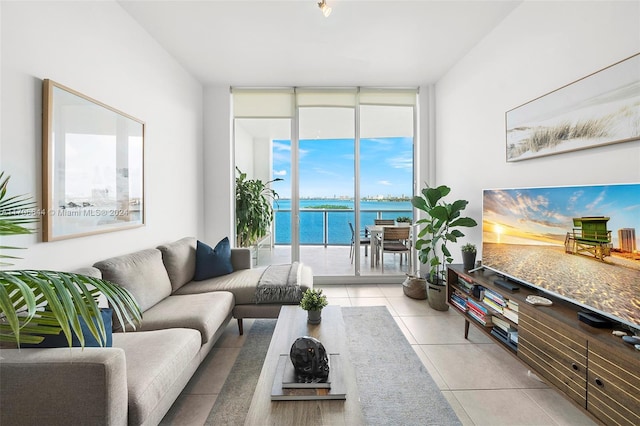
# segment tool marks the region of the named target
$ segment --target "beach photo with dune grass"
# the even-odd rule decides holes
[[[580,186],[485,190],[483,194],[483,236],[482,259],[483,265],[523,282],[613,317],[625,323],[640,329],[640,191],[640,184],[619,184],[615,185]]]
[[[640,54],[638,54],[515,108],[506,113],[506,153],[507,161],[516,161],[604,145],[640,139]]]

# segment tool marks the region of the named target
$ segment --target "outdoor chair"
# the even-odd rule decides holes
[[[351,263],[353,263],[355,247],[355,232],[353,224],[349,221],[349,225],[351,232],[351,238],[350,255]],[[367,256],[367,248],[371,243],[370,238],[366,238],[363,231],[361,231],[360,234],[360,246],[364,245],[365,247],[365,256]]]
[[[400,264],[402,267],[402,262],[403,254],[406,255],[409,272],[411,268],[411,254],[410,227],[395,227],[385,226],[383,230],[381,241],[379,243],[381,255],[382,272],[384,273],[384,256],[385,252],[398,253],[400,254]]]

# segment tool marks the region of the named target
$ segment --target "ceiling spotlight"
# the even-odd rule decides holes
[[[328,17],[331,14],[332,8],[330,7],[326,4],[326,0],[320,0],[322,1],[318,2],[318,6],[321,10],[324,16],[324,17]]]

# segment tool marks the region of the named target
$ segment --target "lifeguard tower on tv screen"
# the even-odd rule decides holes
[[[586,254],[591,255],[600,260],[604,260],[605,257],[611,255],[612,244],[611,239],[611,231],[607,229],[607,223],[610,218],[602,216],[589,216],[587,217],[573,218],[573,227],[572,231],[568,232],[565,239],[565,252],[573,254]]]

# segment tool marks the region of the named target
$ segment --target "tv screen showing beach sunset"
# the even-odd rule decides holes
[[[483,191],[483,240],[482,261],[485,266],[509,277],[572,301],[638,329],[640,325],[640,184],[617,184],[612,185],[551,187],[511,189],[492,189]]]

